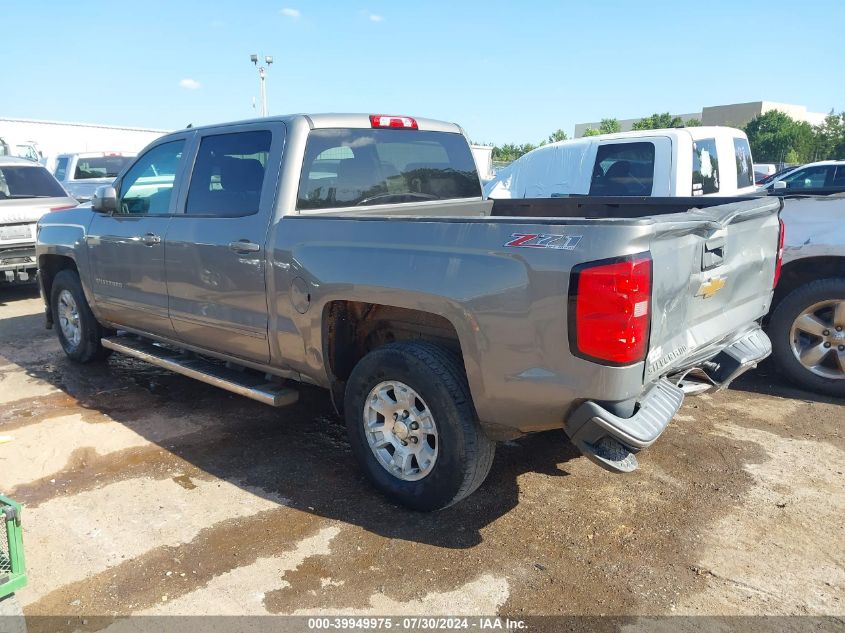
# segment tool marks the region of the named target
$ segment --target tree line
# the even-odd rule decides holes
[[[845,159],[845,111],[837,114],[832,110],[821,125],[814,126],[804,121],[798,121],[783,112],[771,110],[756,117],[742,128],[747,134],[755,162],[790,163],[801,163],[830,159]],[[559,129],[537,144],[531,143],[518,144],[510,143],[493,146],[492,157],[494,162],[510,162],[543,145],[567,139],[567,133]],[[634,130],[693,127],[702,125],[698,119],[684,120],[667,112],[653,114],[632,124]],[[585,137],[622,131],[618,118],[604,118],[597,128],[589,128],[584,132]]]

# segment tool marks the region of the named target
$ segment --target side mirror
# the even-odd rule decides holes
[[[92,209],[97,212],[102,213],[113,213],[117,208],[117,196],[115,188],[109,185],[104,185],[97,188],[91,200]]]
[[[776,190],[784,190],[788,188],[788,184],[784,181],[780,180],[773,183],[773,189]]]

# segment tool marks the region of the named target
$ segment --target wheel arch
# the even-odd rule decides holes
[[[52,312],[52,306],[51,297],[53,282],[57,274],[63,270],[70,270],[74,272],[78,275],[79,271],[76,261],[71,257],[67,255],[53,254],[43,254],[38,257],[38,272],[39,282],[45,304],[45,311],[48,324],[51,326],[54,319]]]
[[[845,256],[814,256],[791,261],[783,265],[780,280],[773,296],[771,311],[774,311],[782,300],[801,285],[820,279],[840,277],[845,278]]]
[[[367,353],[392,342],[408,340],[422,340],[436,344],[450,351],[464,361],[464,352],[458,330],[450,320],[437,313],[387,304],[348,300],[331,300],[324,305],[322,315],[322,344],[325,366],[336,407],[341,411],[345,384],[355,366]]]

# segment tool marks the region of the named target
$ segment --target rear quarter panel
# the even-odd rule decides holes
[[[336,300],[362,301],[419,310],[441,315],[451,322],[457,332],[473,398],[481,420],[488,425],[517,428],[522,432],[562,426],[567,409],[580,399],[624,400],[641,395],[644,363],[623,367],[606,367],[574,357],[568,349],[567,314],[570,271],[577,263],[648,250],[651,225],[636,221],[603,221],[601,231],[587,221],[567,223],[556,220],[545,223],[512,219],[360,218],[287,216],[281,221],[274,241],[271,320],[276,351],[288,365],[319,384],[327,385],[329,380],[324,358],[322,317],[327,303]],[[575,250],[503,247],[516,232],[582,236]],[[292,309],[289,291],[292,279],[301,278],[311,296],[310,308],[303,315]]]

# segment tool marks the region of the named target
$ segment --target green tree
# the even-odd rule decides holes
[[[807,162],[813,159],[814,150],[818,141],[816,132],[809,123],[796,121],[786,114],[776,110],[771,110],[757,116],[746,125],[745,129],[755,160],[761,162]]]
[[[845,112],[836,115],[832,109],[824,122],[815,128],[814,158],[817,160],[836,159],[845,159]]]
[[[565,140],[569,137],[567,136],[566,132],[561,129],[558,129],[548,137],[548,142],[553,143]]]
[[[661,114],[657,113],[639,120],[632,125],[632,130],[645,130],[671,128],[679,128],[684,126],[683,120],[677,116],[672,116],[670,113],[666,112]]]
[[[621,127],[619,121],[615,118],[605,118],[601,120],[599,127],[598,133],[602,134],[606,134],[617,133],[621,131]],[[587,135],[585,132],[585,136]]]
[[[692,118],[685,121],[683,127],[698,127],[702,125],[701,121],[700,120],[695,118]]]
[[[601,132],[597,129],[591,127],[587,127],[589,128],[586,128],[583,134],[584,137],[595,136],[601,134]]]

